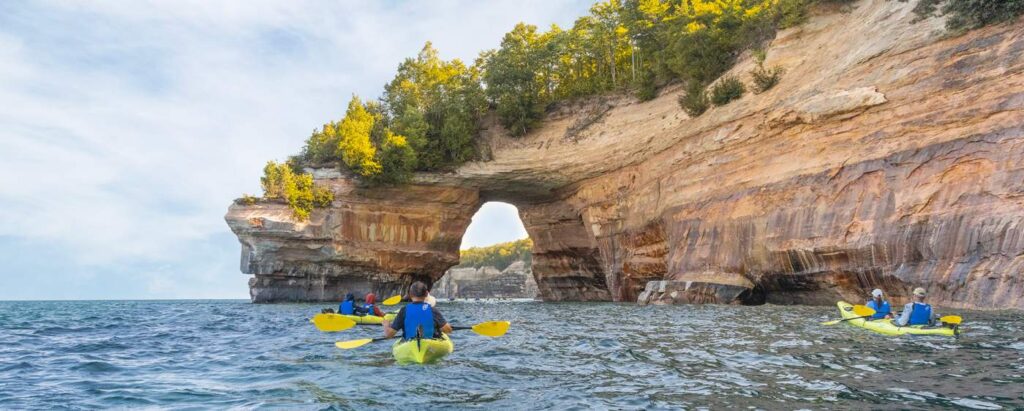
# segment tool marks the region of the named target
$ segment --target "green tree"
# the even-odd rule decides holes
[[[417,158],[415,151],[407,142],[405,138],[390,131],[387,131],[383,142],[378,151],[378,162],[382,165],[383,172],[375,177],[375,181],[389,184],[403,183],[409,181],[413,172],[416,168]]]
[[[499,49],[489,55],[483,80],[487,85],[487,95],[495,106],[495,110],[504,126],[514,135],[523,135],[543,117],[545,104],[542,95],[546,88],[544,83],[538,79],[538,75],[544,68],[536,26],[518,23],[513,30],[505,35]]]
[[[335,122],[324,124],[320,130],[315,130],[307,140],[300,156],[303,161],[314,164],[321,164],[327,162],[334,161],[338,144],[340,140]]]
[[[349,103],[345,118],[336,127],[337,133],[340,137],[337,147],[337,152],[342,160],[350,169],[363,176],[369,176],[380,173],[381,169],[380,164],[376,162],[375,157],[376,149],[372,143],[370,136],[375,122],[374,116],[370,114],[357,96],[353,96]]]
[[[474,139],[479,131],[479,122],[486,108],[486,103],[477,68],[468,67],[459,60],[445,61],[441,60],[436,49],[428,42],[415,58],[406,59],[400,66],[394,79],[386,85],[383,100],[394,122],[394,133],[405,136],[418,157],[418,168],[424,170],[435,170],[456,166],[473,157],[475,150]]]

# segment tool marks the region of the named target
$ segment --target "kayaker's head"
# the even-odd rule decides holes
[[[345,301],[353,301],[355,300],[354,296],[355,295],[351,293],[347,293],[345,299]]]
[[[373,293],[368,293],[367,295],[366,293],[365,299],[364,299],[367,304],[374,304],[375,302],[375,294]]]
[[[919,302],[923,302],[927,294],[924,288],[918,287],[913,290],[914,299]]]
[[[871,294],[873,299],[877,301],[881,302],[883,298],[883,294],[882,290],[878,289],[874,289]]]
[[[423,302],[428,294],[428,290],[426,284],[420,281],[416,281],[410,285],[409,294],[411,301],[416,302]]]

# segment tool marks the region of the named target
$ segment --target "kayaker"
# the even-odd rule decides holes
[[[883,291],[879,289],[874,289],[872,292],[872,299],[867,302],[866,306],[875,310],[875,314],[869,318],[873,320],[876,319],[890,318],[892,317],[890,303],[886,300],[883,299]]]
[[[923,288],[919,287],[913,290],[913,301],[905,305],[903,310],[899,318],[895,320],[896,325],[900,326],[915,325],[934,325],[938,317],[936,312],[932,309],[931,305],[924,303],[926,292]]]
[[[347,293],[345,299],[339,306],[338,314],[346,315],[355,315],[355,296],[351,293]]]
[[[425,301],[429,294],[426,284],[418,281],[412,284],[409,289],[409,296],[412,302],[399,310],[394,320],[390,323],[386,321],[382,322],[384,330],[384,337],[391,338],[401,329],[403,339],[424,338],[434,338],[439,336],[438,331],[450,334],[452,329],[438,309],[429,306]]]
[[[373,315],[383,317],[384,313],[380,309],[375,303],[375,293],[367,293],[364,299],[364,304],[362,310],[368,315]]]

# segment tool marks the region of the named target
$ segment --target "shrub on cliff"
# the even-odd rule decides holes
[[[775,86],[779,82],[784,71],[783,67],[775,66],[768,68],[763,67],[766,56],[764,50],[755,50],[754,55],[756,66],[750,73],[754,83],[753,91],[756,95],[764,92]]]
[[[654,99],[657,95],[658,86],[657,86],[655,72],[648,70],[643,72],[637,84],[635,95],[640,101],[648,101]]]
[[[333,193],[329,190],[315,186],[312,175],[307,173],[298,174],[294,173],[291,166],[286,163],[281,164],[271,161],[264,166],[264,176],[260,179],[264,194],[263,198],[267,200],[286,202],[292,210],[295,218],[299,220],[306,220],[314,207],[328,207],[333,200]]]
[[[242,197],[235,200],[235,203],[241,205],[253,205],[258,202],[259,198],[246,193],[243,193]]]
[[[745,91],[745,86],[740,80],[733,76],[729,76],[722,79],[711,87],[709,101],[716,106],[723,106],[734,100],[741,98]]]
[[[954,30],[973,29],[987,25],[1012,20],[1024,14],[1024,0],[920,0],[914,10],[922,19],[939,14],[947,14],[947,29]]]
[[[691,117],[697,117],[704,113],[709,107],[709,101],[702,84],[697,82],[692,82],[688,85],[685,93],[679,97],[678,102],[681,108]]]

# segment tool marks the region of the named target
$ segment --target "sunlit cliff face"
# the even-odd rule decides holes
[[[860,2],[850,13],[818,16],[803,26],[780,33],[767,50],[768,64],[786,68],[782,81],[768,92],[743,98],[690,119],[677,106],[678,86],[667,86],[655,100],[641,104],[628,97],[605,97],[555,108],[541,129],[516,139],[492,124],[481,138],[489,160],[464,165],[455,172],[418,175],[410,186],[366,188],[350,177],[331,170],[316,170],[317,182],[336,191],[333,207],[315,211],[308,222],[294,222],[286,208],[273,205],[232,206],[225,218],[242,243],[242,271],[255,275],[250,284],[254,301],[336,300],[348,290],[392,293],[414,279],[437,280],[458,258],[458,244],[475,210],[486,200],[514,203],[534,244],[534,277],[544,300],[608,300],[650,303],[831,303],[840,298],[860,300],[873,288],[883,288],[899,303],[918,285],[928,289],[931,302],[955,307],[1024,308],[1024,138],[1024,25],[1018,23],[979,29],[958,37],[943,37],[942,22],[934,19],[913,24],[912,4],[876,0]],[[745,79],[753,64],[745,58],[731,73]]]

